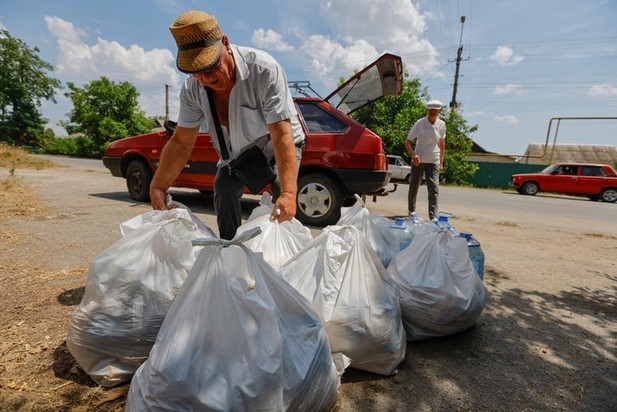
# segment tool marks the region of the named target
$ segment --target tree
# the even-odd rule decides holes
[[[69,121],[60,122],[69,135],[79,133],[83,134],[80,146],[81,155],[96,157],[102,156],[104,152],[108,142],[129,136],[149,132],[154,125],[138,107],[139,92],[130,82],[115,83],[104,76],[98,80],[94,80],[80,88],[73,83],[66,83],[71,92],[64,93],[66,97],[71,98],[74,108],[68,115]]]
[[[389,96],[375,102],[353,113],[352,117],[373,131],[383,139],[386,153],[401,154],[407,161],[411,161],[404,145],[407,135],[412,125],[427,114],[424,102],[430,99],[427,89],[422,87],[418,78],[409,80],[403,80],[403,89],[401,94],[397,96]],[[477,165],[465,161],[466,156],[470,153],[473,143],[468,136],[477,130],[477,126],[470,127],[458,113],[444,109],[440,116],[446,123],[446,152],[444,162],[444,169],[440,175],[440,180],[452,184],[464,184],[477,171]]]
[[[54,66],[39,57],[40,50],[36,47],[31,49],[22,40],[12,37],[7,30],[0,30],[0,140],[17,145],[40,146],[42,137],[47,119],[43,118],[38,109],[41,105],[43,100],[49,100],[55,102],[55,91],[61,89],[61,82],[47,75],[47,71],[53,71]]]

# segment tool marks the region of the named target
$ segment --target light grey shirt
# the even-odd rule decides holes
[[[435,124],[431,124],[427,117],[424,117],[420,119],[413,125],[406,139],[412,141],[417,140],[414,151],[419,157],[421,163],[439,163],[440,153],[440,149],[438,144],[440,139],[445,139],[446,131],[446,126],[444,121],[438,118],[435,122]]]
[[[231,161],[248,148],[256,144],[262,147],[268,142],[264,152],[270,159],[273,155],[272,144],[267,140],[269,124],[288,119],[291,121],[295,143],[301,143],[305,138],[287,82],[286,76],[281,66],[268,53],[252,48],[230,45],[236,64],[236,82],[231,91],[229,105],[229,128],[221,125]],[[212,142],[220,156],[219,144],[205,88],[192,76],[187,76],[180,92],[180,109],[177,125],[190,128],[198,126],[205,120],[212,137]]]

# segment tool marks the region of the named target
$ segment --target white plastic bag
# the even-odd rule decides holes
[[[110,387],[129,380],[137,369],[146,359],[169,307],[195,261],[194,249],[191,243],[192,239],[208,237],[212,230],[201,231],[193,220],[194,216],[186,209],[179,208],[171,210],[148,212],[138,218],[143,222],[95,258],[90,265],[84,297],[72,315],[67,332],[67,347],[84,371],[101,386]]]
[[[440,228],[431,223],[425,223],[416,230],[414,239],[410,246],[397,254],[387,270],[397,286],[397,290],[401,305],[403,320],[408,340],[413,341],[454,334],[465,330],[475,325],[481,314],[485,305],[486,291],[482,282],[476,274],[469,257],[467,243],[464,238],[452,236],[447,229]]]
[[[325,330],[307,301],[279,276],[259,255],[240,245],[252,231],[231,241],[205,242],[191,272],[168,313],[149,358],[137,372],[132,380],[125,411],[311,411],[330,411],[337,406],[340,380],[333,362]]]
[[[284,278],[312,303],[316,311],[323,319],[328,335],[333,353],[341,352],[351,359],[351,367],[384,375],[393,374],[399,363],[404,359],[406,346],[405,334],[401,320],[401,312],[395,290],[383,265],[359,229],[353,226],[329,226],[297,255],[280,268],[280,272]]]
[[[376,253],[384,266],[387,267],[392,259],[399,249],[398,241],[392,233],[390,220],[370,211],[358,195],[356,195],[357,202],[354,206],[341,208],[341,217],[336,225],[349,225],[357,227],[365,236],[370,245]]]
[[[120,224],[120,228],[121,234],[124,236],[136,229],[138,229],[144,225],[159,223],[168,219],[168,215],[155,210],[136,216]],[[188,207],[181,203],[174,201],[169,193],[167,196],[167,206],[170,207],[185,209],[187,211],[191,221],[197,226],[197,230],[205,237],[217,238],[214,232],[196,217]]]
[[[276,220],[270,219],[271,214],[274,206],[268,193],[264,193],[260,202],[260,206],[254,209],[248,221],[239,227],[236,234],[236,237],[242,236],[246,232],[258,227],[261,229],[261,234],[249,240],[244,243],[248,248],[263,255],[264,260],[277,270],[286,262],[294,256],[307,244],[313,239],[310,229],[304,226],[298,220],[294,219],[280,223]]]

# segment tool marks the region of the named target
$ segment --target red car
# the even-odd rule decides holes
[[[385,54],[323,99],[311,88],[309,82],[289,82],[296,95],[294,100],[306,137],[298,179],[297,218],[306,225],[323,226],[336,223],[340,217],[340,208],[355,203],[355,194],[366,195],[387,195],[386,187],[391,177],[381,138],[373,132],[351,118],[348,114],[384,96],[401,94],[403,73],[401,57],[390,54]],[[160,159],[161,151],[173,132],[174,122],[166,122],[165,130],[118,140],[110,143],[103,158],[103,163],[114,176],[126,179],[128,192],[133,199],[140,201],[149,201],[149,185]],[[209,133],[200,133],[189,160],[173,186],[198,189],[203,193],[211,193],[219,158],[213,147]]]
[[[617,201],[617,172],[610,166],[602,164],[574,163],[559,163],[551,165],[537,173],[516,174],[511,176],[511,184],[520,194],[534,195],[540,191],[577,195],[584,195],[595,201],[600,200],[613,203]]]

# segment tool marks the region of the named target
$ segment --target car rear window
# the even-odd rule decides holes
[[[604,169],[600,167],[596,166],[582,166],[581,171],[581,175],[586,176],[607,176],[607,175]]]
[[[296,102],[302,116],[308,132],[313,133],[339,133],[344,132],[347,128],[346,124],[322,108],[314,102]]]

